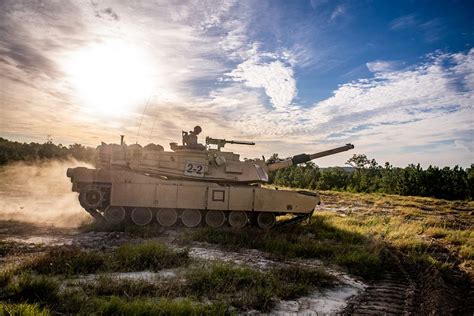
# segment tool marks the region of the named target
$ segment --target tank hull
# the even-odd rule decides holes
[[[220,223],[221,220],[215,221],[222,213],[226,220],[231,213],[245,212],[249,219],[261,213],[270,213],[276,216],[290,213],[297,215],[311,214],[319,201],[319,197],[316,193],[305,191],[280,190],[265,188],[258,185],[238,185],[234,184],[183,180],[172,180],[160,178],[125,170],[103,169],[91,169],[80,167],[67,170],[73,184],[73,191],[79,192],[81,204],[87,211],[102,213],[112,206],[121,207],[128,212],[134,212],[133,209],[148,208],[155,220],[160,210],[174,210],[179,219],[185,210],[197,210],[204,219],[209,219],[209,223]],[[134,213],[144,214],[144,210],[138,210]],[[211,216],[207,216],[210,211]]]

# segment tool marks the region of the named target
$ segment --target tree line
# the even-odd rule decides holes
[[[334,167],[330,168],[320,168],[312,162],[275,171],[270,173],[270,182],[276,185],[299,188],[311,189],[347,191],[354,192],[379,193],[433,197],[452,200],[474,198],[474,164],[465,169],[456,165],[452,168],[448,167],[440,168],[432,165],[425,169],[419,165],[411,164],[404,168],[396,167],[387,162],[382,167],[373,159],[368,159],[366,155],[355,155],[346,162],[351,168]],[[278,155],[274,154],[269,161],[278,160]]]
[[[330,168],[320,168],[312,162],[270,172],[269,177],[272,184],[290,187],[308,189],[333,190],[371,193],[375,192],[391,194],[421,196],[449,199],[474,199],[474,164],[469,168],[464,169],[458,166],[440,168],[432,165],[425,169],[418,165],[411,164],[405,168],[395,167],[387,162],[381,167],[374,159],[370,159],[365,155],[355,155],[346,162],[351,168],[334,167]],[[22,143],[8,140],[0,137],[0,166],[16,161],[30,161],[52,159],[65,159],[72,158],[91,163],[95,162],[96,149],[77,144],[66,146],[60,144],[56,145],[50,140],[42,144],[36,143]],[[274,154],[267,162],[273,162],[279,160],[278,154]]]
[[[75,144],[67,146],[60,144],[56,145],[50,140],[42,144],[38,143],[22,143],[5,139],[0,137],[0,165],[4,165],[16,161],[31,161],[51,159],[63,159],[74,158],[80,161],[93,162],[95,158],[96,150],[90,147],[86,147],[80,144]]]

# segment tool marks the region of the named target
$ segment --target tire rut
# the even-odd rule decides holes
[[[372,315],[376,314],[391,315],[413,315],[418,314],[417,305],[417,301],[420,291],[418,287],[417,280],[416,271],[404,263],[398,254],[394,251],[387,250],[387,262],[392,262],[382,277],[367,287],[364,292],[350,301],[343,313],[345,315]]]

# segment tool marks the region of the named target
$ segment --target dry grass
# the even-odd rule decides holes
[[[407,252],[412,257],[422,256],[432,262],[441,265],[454,265],[459,263],[459,267],[472,275],[474,267],[473,257],[474,253],[474,219],[472,215],[474,208],[474,201],[449,201],[431,198],[413,197],[373,194],[357,194],[341,192],[321,192],[323,203],[321,211],[317,212],[317,216],[327,216],[330,224],[339,228],[357,232],[363,235],[379,239]],[[444,249],[444,253],[440,253],[440,249]],[[324,211],[325,208],[332,211]]]

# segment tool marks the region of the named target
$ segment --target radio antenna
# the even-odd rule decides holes
[[[158,117],[158,113],[159,113],[157,109],[155,116],[154,117],[154,118],[151,130],[150,131],[147,141],[148,142],[149,142],[152,136],[152,134],[154,130],[156,122]]]
[[[142,115],[139,125],[136,137],[136,144],[138,144],[138,139],[141,127],[143,120],[145,114],[151,98],[152,96],[151,94],[148,98],[146,105],[142,114]]]

